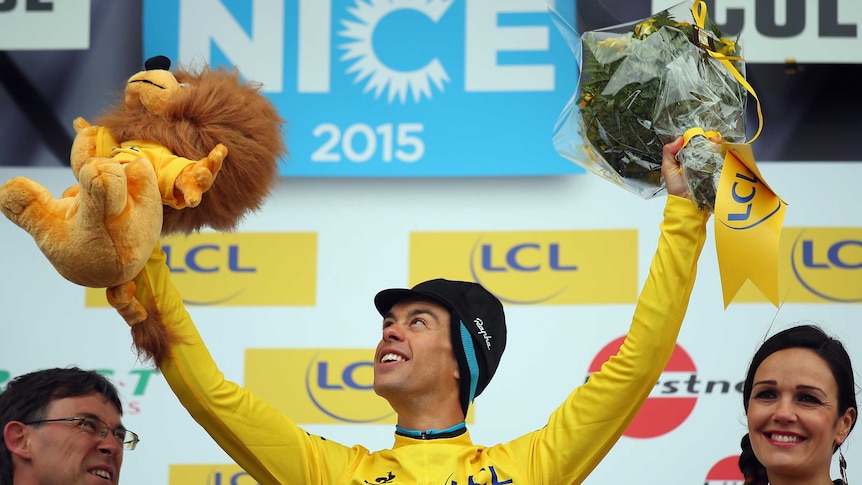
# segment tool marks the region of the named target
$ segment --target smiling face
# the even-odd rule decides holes
[[[459,376],[458,365],[453,352],[450,330],[450,314],[444,307],[436,303],[424,300],[407,299],[396,303],[384,317],[383,328],[383,337],[376,350],[374,365],[374,388],[376,393],[385,398],[398,410],[398,403],[422,401],[439,402],[454,399],[457,403],[459,392],[458,382]]]
[[[812,350],[804,348],[788,348],[774,353],[765,359],[755,372],[747,416],[752,447],[756,456],[766,469],[771,483],[780,483],[781,477],[808,478],[813,483],[829,483],[829,471],[834,447],[845,440],[855,417],[855,409],[851,408],[840,416],[838,412],[838,389],[836,381],[827,363]]]
[[[123,447],[109,432],[105,438],[82,430],[80,421],[68,422],[52,422],[23,426],[21,446],[9,447],[16,459],[15,470],[16,484],[20,479],[24,483],[79,485],[106,485],[118,483],[123,456]],[[104,422],[112,429],[122,427],[117,409],[100,394],[91,394],[86,396],[65,398],[54,401],[47,407],[43,420],[70,417],[94,417]]]

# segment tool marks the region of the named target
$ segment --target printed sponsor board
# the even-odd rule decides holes
[[[0,50],[49,50],[88,49],[90,38],[90,0],[0,0]]]
[[[413,232],[410,236],[410,286],[435,277],[478,282],[506,303],[515,304],[577,304],[632,303],[637,299],[637,230],[588,230],[584,231],[528,231],[462,232]]]
[[[204,465],[176,464],[172,464],[169,468],[169,472],[168,485],[175,485],[256,485],[259,484],[237,465],[227,464],[208,464]]]
[[[862,228],[794,227],[784,227],[782,232],[779,248],[779,294],[782,302],[805,303],[862,303]],[[735,301],[740,302],[761,302],[765,300],[750,283],[746,283],[741,289]]]
[[[121,370],[110,368],[92,369],[108,378],[116,386],[122,403],[124,416],[132,416],[140,414],[144,408],[144,398],[151,385],[153,376],[158,372],[154,369],[148,369],[138,368],[126,370]],[[8,383],[18,375],[34,371],[38,369],[32,369],[16,374],[6,368],[0,368],[0,393],[2,393]]]
[[[167,254],[167,263],[172,273],[171,278],[188,305],[213,306],[314,306],[316,299],[317,238],[316,233],[200,233],[187,236],[171,236],[162,239],[162,248]],[[86,307],[108,307],[104,289],[87,288],[86,293]]]
[[[748,63],[784,63],[790,60],[799,63],[862,63],[862,53],[858,48],[862,30],[862,4],[854,0],[762,1],[740,0],[705,0],[708,16],[720,29],[723,35],[734,37],[739,35],[744,49],[743,55]],[[681,3],[695,3],[676,0],[654,0],[650,2],[641,2],[637,0],[604,0],[600,2],[577,2],[578,28],[592,30],[639,19]]]
[[[742,382],[735,382],[725,379],[705,379],[699,374],[693,358],[683,347],[677,344],[662,374],[644,404],[623,434],[628,437],[648,439],[658,437],[669,433],[681,426],[690,416],[699,398],[704,396],[723,395],[742,392]],[[617,353],[624,341],[625,337],[620,337],[606,345],[595,357],[589,367],[589,374],[596,373],[607,360]]]
[[[396,415],[387,402],[375,394],[373,388],[373,349],[246,349],[244,386],[258,397],[266,401],[299,424],[355,424],[359,423],[394,424]]]
[[[748,63],[783,63],[790,61],[801,63],[862,63],[862,53],[858,48],[862,31],[862,5],[854,0],[780,1],[712,0],[706,2],[712,18],[726,35],[740,35],[743,43],[743,55]]]
[[[704,484],[707,485],[743,485],[744,479],[741,471],[738,466],[739,455],[735,455],[724,458],[719,461],[708,471]]]
[[[145,57],[165,55],[182,65],[236,66],[243,77],[262,83],[266,93],[289,123],[287,128],[291,154],[281,167],[286,176],[416,177],[423,176],[546,175],[584,172],[581,168],[557,156],[551,143],[553,124],[576,87],[575,58],[551,23],[546,0],[519,0],[515,2],[431,0],[426,2],[375,0],[302,0],[295,2],[260,0],[253,2],[218,0],[145,0],[143,21]]]

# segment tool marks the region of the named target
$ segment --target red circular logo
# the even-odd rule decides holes
[[[623,435],[633,438],[653,438],[668,433],[682,424],[691,413],[696,403],[697,397],[689,395],[677,395],[679,388],[674,386],[659,387],[659,395],[648,398],[636,416]],[[666,373],[687,373],[692,375],[696,374],[696,368],[693,361],[687,352],[677,344],[664,371]],[[593,373],[599,370],[602,364],[618,352],[625,338],[621,337],[606,345],[596,356],[590,365],[589,372]],[[656,386],[662,386],[661,380]]]
[[[725,458],[716,463],[708,472],[706,478],[705,485],[742,485],[745,480],[738,466],[739,455],[733,455]]]

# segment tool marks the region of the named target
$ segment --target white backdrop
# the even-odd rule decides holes
[[[311,179],[283,180],[262,211],[244,221],[241,232],[313,232],[318,234],[317,305],[312,307],[198,307],[190,310],[210,350],[228,378],[242,383],[244,348],[374,348],[379,337],[380,321],[371,300],[378,289],[407,285],[410,231],[528,231],[532,230],[637,229],[639,245],[639,285],[645,279],[657,239],[664,199],[643,201],[593,175],[555,177],[385,180]],[[153,376],[143,391],[136,388],[138,368],[127,326],[111,309],[84,309],[84,289],[62,279],[43,257],[28,234],[4,219],[0,219],[0,273],[3,277],[0,309],[0,386],[11,377],[40,368],[72,365],[111,370],[131,404],[123,423],[143,437],[139,448],[125,456],[121,484],[136,485],[167,483],[171,464],[229,464],[230,460],[181,408],[160,375]],[[475,442],[490,445],[539,428],[572,388],[584,380],[589,364],[603,346],[626,332],[634,307],[627,305],[508,306],[509,340],[506,354],[492,384],[478,400],[471,432]],[[699,379],[741,381],[750,356],[766,335],[802,320],[816,321],[845,342],[858,367],[862,365],[862,308],[858,304],[785,304],[779,312],[769,304],[734,304],[723,310],[711,224],[710,235],[701,259],[699,276],[679,342],[695,362]],[[699,394],[692,414],[673,431],[653,439],[622,438],[585,483],[703,483],[714,464],[739,452],[738,444],[745,428],[739,392]],[[862,163],[760,163],[762,174],[789,204],[785,227],[862,227],[858,181],[862,179]],[[349,445],[358,442],[371,449],[388,448],[392,442],[392,425],[315,425],[306,430]],[[74,181],[68,169],[0,167],[0,181],[20,174],[38,180],[57,194]],[[862,449],[852,434],[846,451],[851,480],[862,476]],[[862,287],[862,269],[856,269],[855,283]]]

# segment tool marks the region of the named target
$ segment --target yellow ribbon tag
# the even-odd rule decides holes
[[[763,117],[759,99],[753,88],[739,71],[734,66],[731,61],[734,60],[744,61],[744,58],[727,56],[723,54],[706,49],[706,52],[713,58],[719,61],[734,77],[755,99],[758,118],[758,128],[754,136],[748,140],[748,143],[755,141],[761,133],[763,124]],[[696,0],[693,5],[692,12],[696,25],[701,29],[705,28],[705,23],[707,16],[707,8],[706,3],[702,0]]]
[[[778,282],[778,246],[785,213],[786,204],[767,184],[756,166],[750,145],[742,144],[722,143],[722,147],[725,157],[717,191],[714,211],[716,247],[725,309],[728,306],[746,280],[751,280],[766,297],[777,307],[779,303]]]
[[[694,136],[701,135],[714,142],[715,143],[719,143],[723,142],[723,138],[719,132],[714,130],[706,131],[700,127],[693,127],[685,131],[683,135],[683,147],[687,145]]]

